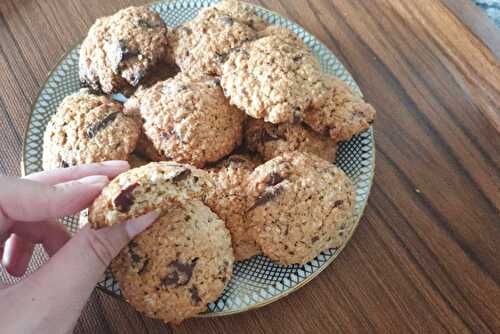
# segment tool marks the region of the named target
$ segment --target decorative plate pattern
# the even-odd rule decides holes
[[[208,311],[200,316],[215,316],[241,312],[268,304],[296,290],[316,276],[333,261],[345,245],[339,248],[327,250],[305,265],[280,266],[262,255],[235,264],[233,277],[220,298],[208,306]],[[23,156],[23,173],[28,174],[42,170],[42,153],[43,133],[50,118],[63,98],[79,89],[78,67],[79,47],[75,47],[63,59],[50,75],[41,91],[33,108],[26,134]],[[374,172],[375,155],[373,129],[369,130],[339,145],[336,164],[349,175],[356,187],[355,219],[357,224],[362,215],[369,194]],[[336,75],[349,84],[353,89],[361,94],[359,88],[345,68],[329,50],[313,36],[296,24],[274,13],[256,6],[258,14],[272,24],[283,26],[298,34],[310,48],[319,61],[324,71]],[[151,8],[159,13],[169,26],[176,26],[194,17],[201,8],[217,1],[168,1],[152,4]],[[106,273],[105,278],[97,285],[107,292],[116,295],[122,295],[119,286],[110,273]],[[78,229],[78,217],[67,217],[61,220],[72,233]]]

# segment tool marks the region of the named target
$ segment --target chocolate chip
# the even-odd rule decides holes
[[[138,86],[140,82],[144,77],[144,73],[135,73],[131,82],[130,83],[131,86],[136,87]]]
[[[303,57],[303,55],[298,55],[292,58],[292,60],[296,63],[300,61]]]
[[[148,21],[142,18],[137,21],[137,26],[142,27],[140,28],[150,29],[158,27],[158,25],[154,25]]]
[[[277,188],[271,188],[271,190],[266,190],[262,195],[258,196],[254,203],[254,205],[248,210],[251,210],[268,202],[279,196],[283,191],[283,188],[279,187],[275,187]]]
[[[183,26],[179,28],[181,30],[185,32],[186,34],[191,35],[192,33],[192,29],[191,29],[188,27]]]
[[[71,166],[66,162],[67,161],[62,160],[61,159],[60,165],[59,163],[60,168],[67,168]]]
[[[343,200],[338,200],[334,202],[334,204],[333,208],[335,208],[339,207],[343,204]]]
[[[104,95],[100,82],[98,81],[94,83],[90,83],[86,81],[80,81],[80,88],[85,88],[89,90],[89,93],[96,95]]]
[[[121,192],[114,200],[114,204],[118,211],[123,212],[128,212],[133,204],[134,204],[134,197],[132,193],[135,188],[139,186],[138,182],[134,184],[130,185],[121,191]]]
[[[135,248],[139,245],[134,241],[133,240],[129,243],[128,247],[128,251],[131,257],[132,262],[135,264],[137,264],[141,262],[142,261],[142,257],[135,252]]]
[[[319,239],[319,238],[320,237],[316,236],[312,238],[311,241],[312,243],[316,243]]]
[[[131,255],[132,262],[137,264],[137,263],[141,262],[142,258],[142,257],[134,253],[132,254]]]
[[[143,263],[142,267],[139,269],[138,274],[141,275],[146,272],[149,262],[149,258],[146,258]]]
[[[177,287],[186,285],[190,281],[195,266],[198,259],[196,257],[192,262],[186,263],[176,260],[172,261],[167,267],[170,272],[163,278],[161,280],[161,286],[172,286]]]
[[[216,53],[215,56],[217,62],[222,63],[226,62],[228,58],[228,54],[226,54]]]
[[[267,129],[263,129],[261,133],[261,141],[265,143],[266,142],[281,139],[286,140],[286,138],[285,137],[278,134],[275,128],[265,128]]]
[[[118,115],[118,112],[113,112],[104,117],[104,118],[88,128],[87,131],[87,136],[90,140],[91,139],[97,135],[97,133],[105,128],[115,120]]]
[[[121,53],[120,62],[124,61],[130,58],[138,56],[140,53],[138,50],[129,48],[125,40],[119,40],[118,44],[119,48],[119,52]]]
[[[166,131],[162,131],[160,134],[160,138],[164,140],[168,140],[174,133],[173,133],[172,129],[170,129]]]
[[[247,160],[246,159],[239,156],[231,156],[226,160],[230,163],[245,163]]]
[[[268,174],[268,179],[266,183],[269,186],[274,186],[282,182],[285,178],[280,175],[281,174],[275,173],[274,172],[269,175]]]
[[[298,123],[302,122],[302,112],[300,108],[299,107],[295,107],[293,110],[293,117],[292,122],[294,123]]]
[[[185,169],[179,171],[170,179],[174,182],[178,182],[184,180],[191,174],[191,170],[189,168],[185,168]]]
[[[193,305],[198,305],[202,300],[199,295],[198,290],[196,286],[194,286],[190,288],[189,291],[191,294],[191,298]]]
[[[232,26],[234,24],[234,20],[230,16],[224,15],[225,16],[220,16],[219,18],[224,24],[228,26]]]

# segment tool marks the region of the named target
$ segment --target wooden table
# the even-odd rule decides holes
[[[331,0],[291,1],[265,0],[259,4],[291,18],[316,35],[342,60],[359,84],[366,97],[378,110],[376,125],[377,155],[376,177],[367,209],[355,236],[336,262],[309,284],[290,296],[257,311],[221,318],[188,320],[177,328],[143,317],[126,304],[98,292],[94,293],[76,328],[77,333],[263,333],[404,332],[500,332],[500,32],[469,0],[379,0],[373,1]],[[1,0],[0,8],[0,172],[19,176],[21,147],[30,108],[48,73],[66,51],[81,39],[96,18],[140,1],[118,0]]]

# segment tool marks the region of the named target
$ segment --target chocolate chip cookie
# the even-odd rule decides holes
[[[166,51],[167,41],[167,27],[158,14],[145,7],[129,7],[109,16],[98,19],[90,29],[81,47],[79,65],[80,81],[95,90],[107,93],[112,93],[127,87],[136,87],[151,68],[162,60]]]
[[[187,22],[169,33],[169,48],[171,56],[183,72],[194,77],[205,75],[217,76],[221,74],[221,67],[230,52],[257,37],[257,28],[261,29],[262,21],[249,10],[238,10],[248,6],[232,1],[228,1],[202,10],[194,20]]]
[[[204,201],[212,194],[214,188],[213,183],[208,173],[190,166],[171,162],[153,162],[141,167],[129,170],[121,174],[111,181],[93,203],[89,210],[89,222],[93,228],[100,228],[119,223],[131,218],[137,217],[157,209],[166,210],[174,203],[191,200],[195,198]]]
[[[265,255],[282,264],[303,264],[311,260],[321,252],[329,248],[341,246],[347,239],[354,225],[353,212],[355,201],[355,195],[353,185],[344,172],[330,163],[314,155],[300,152],[290,152],[277,157],[256,168],[249,178],[247,189],[251,202],[245,218],[250,225],[255,239]]]
[[[267,161],[286,152],[299,151],[314,154],[327,161],[335,162],[336,150],[336,143],[327,136],[324,136],[315,132],[302,123],[294,124],[274,124],[265,122],[262,120],[251,119],[246,123],[244,138],[245,146],[252,151],[257,152]]]
[[[135,308],[148,316],[170,322],[177,323],[207,309],[207,304],[216,300],[220,295],[231,276],[233,263],[230,234],[223,223],[209,208],[199,201],[194,200],[172,207],[145,231],[131,241],[111,263],[112,273],[119,283],[123,295]]]
[[[134,149],[141,132],[140,127],[136,120],[123,114],[121,104],[112,101],[107,97],[94,95],[85,89],[67,97],[63,100],[57,111],[48,124],[44,134],[43,157],[43,168],[47,170],[62,167],[67,167],[80,164],[110,160],[127,160],[129,155]]]
[[[144,91],[136,98],[137,102],[133,99],[125,105],[126,113],[135,113],[129,109],[138,109],[143,121],[143,131],[158,152],[163,155],[163,160],[172,160],[197,166],[202,167],[207,163],[214,162],[227,155],[241,142],[244,113],[236,108],[230,106],[217,81],[211,78],[192,79],[180,73],[174,78],[159,83]]]
[[[232,242],[235,258],[238,262],[244,260],[261,253],[260,248],[256,243],[249,231],[249,225],[245,220],[245,213],[248,207],[248,199],[245,194],[248,177],[259,163],[259,161],[249,156],[241,155],[231,155],[231,156],[219,162],[216,166],[212,167],[209,171],[214,179],[215,187],[215,193],[210,206],[219,217],[224,220],[231,234]]]
[[[231,103],[244,111],[251,117],[264,120],[273,123],[296,123],[301,121],[304,113],[312,101],[311,93],[320,82],[321,75],[319,65],[310,51],[299,46],[295,41],[287,39],[286,36],[273,35],[261,38],[230,53],[228,59],[223,66],[221,82],[225,95],[229,98]]]
[[[322,82],[322,86],[319,91],[311,92],[315,97],[311,107],[304,113],[304,122],[316,131],[328,135],[333,139],[337,141],[345,141],[350,139],[355,134],[365,131],[374,120],[376,112],[374,108],[363,100],[359,95],[352,91],[348,85],[337,77],[330,75],[324,75]]]

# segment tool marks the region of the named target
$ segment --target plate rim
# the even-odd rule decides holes
[[[238,314],[259,309],[277,301],[297,291],[310,282],[320,274],[334,262],[351,240],[361,221],[364,216],[366,208],[368,204],[375,175],[376,155],[375,127],[371,125],[366,131],[371,131],[372,144],[371,149],[371,154],[372,160],[367,188],[367,198],[362,207],[360,215],[349,235],[347,241],[320,267],[314,272],[299,283],[287,290],[266,300],[259,302],[245,308],[216,312],[206,312],[195,315],[193,318],[212,318]],[[46,87],[50,78],[71,52],[81,44],[85,38],[85,35],[63,53],[49,71],[46,76],[43,83],[40,87],[36,96],[31,106],[29,115],[23,135],[20,166],[22,178],[27,176],[25,159],[27,150],[27,142],[28,134],[37,103]],[[364,95],[357,82],[344,64],[322,41],[309,31],[292,19],[286,17],[276,12],[259,5],[242,1],[251,6],[258,8],[282,19],[291,22],[299,27],[305,32],[314,38],[320,46],[332,54],[342,66],[349,76],[354,82],[358,88],[358,92],[363,97]],[[95,288],[100,290],[105,294],[128,303],[125,297],[116,294],[101,286],[96,283]],[[158,0],[141,5],[150,7],[156,5],[175,2],[179,0]]]

